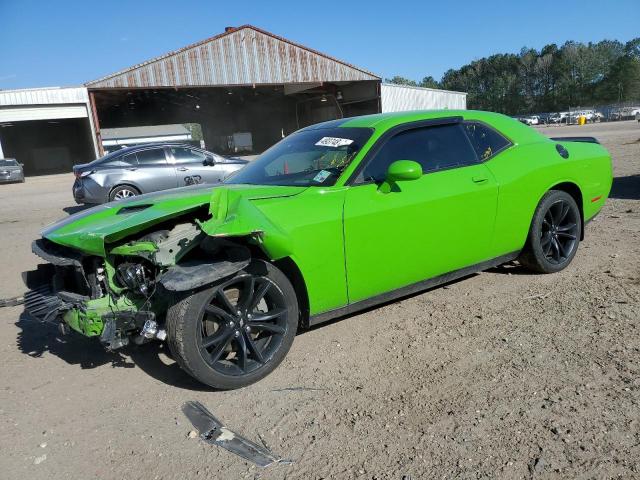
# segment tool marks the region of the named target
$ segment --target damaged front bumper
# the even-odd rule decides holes
[[[100,282],[100,274],[86,268],[88,263],[94,266],[98,259],[86,259],[76,252],[43,239],[33,241],[32,252],[50,263],[38,266],[37,270],[23,273],[24,282],[29,290],[25,295],[25,311],[40,321],[56,324],[62,333],[68,333],[70,329],[88,337],[99,337],[100,341],[109,349],[119,348],[127,344],[132,334],[139,337],[147,325],[147,330],[155,325],[155,316],[153,312],[140,310],[140,301],[124,295],[114,296],[104,290]]]

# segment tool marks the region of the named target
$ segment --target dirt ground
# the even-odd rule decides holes
[[[549,135],[594,135],[611,151],[616,176],[611,197],[600,216],[587,227],[586,238],[570,268],[555,275],[530,275],[515,266],[502,267],[298,335],[286,360],[270,377],[250,387],[228,393],[207,390],[184,374],[158,344],[105,353],[98,343],[78,336],[60,337],[54,329],[23,316],[21,307],[0,308],[0,477],[10,479],[103,478],[107,479],[366,478],[370,479],[477,478],[640,478],[640,125],[636,121],[580,127],[547,127],[540,130]],[[29,178],[26,184],[0,186],[0,299],[22,293],[20,273],[39,263],[29,245],[44,225],[76,210],[71,195],[72,175]],[[200,400],[231,429],[260,443],[261,439],[276,453],[295,463],[259,469],[224,450],[187,437],[191,427],[180,411],[186,400]]]

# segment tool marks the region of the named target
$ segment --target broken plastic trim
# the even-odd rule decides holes
[[[220,446],[233,453],[262,467],[266,467],[272,464],[282,462],[281,458],[276,456],[264,447],[257,444],[235,433],[228,429],[199,402],[193,401],[189,401],[183,405],[182,409],[184,413],[196,429],[200,434],[200,438],[207,443]]]
[[[209,261],[203,260],[189,261],[172,266],[158,278],[158,283],[162,284],[165,289],[172,291],[185,291],[207,285],[232,275],[246,267],[251,262],[251,251],[246,247],[220,238],[207,237],[200,244],[201,248],[210,255],[215,258]]]
[[[168,269],[158,280],[167,290],[174,291],[184,291],[194,289],[214,282],[221,279],[232,275],[244,268],[250,263],[250,258],[235,262],[221,260],[203,263],[201,262],[192,262],[174,266]]]

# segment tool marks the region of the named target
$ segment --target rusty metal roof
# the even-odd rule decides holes
[[[381,79],[372,73],[265,31],[251,25],[244,25],[221,34],[85,84],[91,89],[106,88],[183,87],[202,86],[270,84],[375,80]]]

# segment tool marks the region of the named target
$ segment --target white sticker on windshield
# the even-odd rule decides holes
[[[313,179],[315,182],[320,183],[324,182],[331,174],[332,173],[326,170],[321,170]]]
[[[353,143],[353,139],[349,139],[334,137],[324,137],[318,141],[315,145],[318,146],[339,147],[349,145]]]

